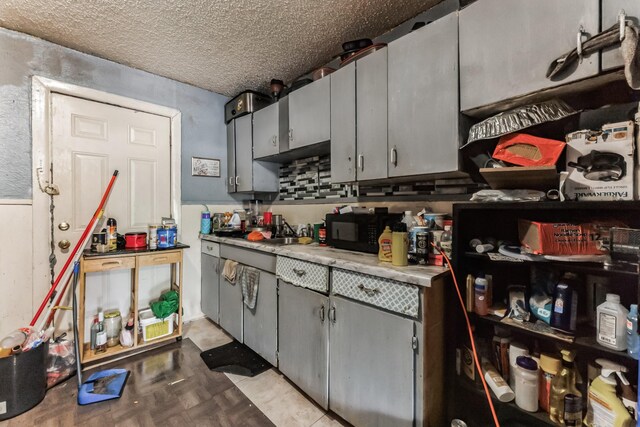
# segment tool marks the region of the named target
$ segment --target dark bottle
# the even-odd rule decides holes
[[[117,248],[117,221],[113,218],[109,218],[107,221],[107,243],[109,251],[115,251]]]
[[[577,275],[573,273],[565,273],[560,281],[557,285],[554,294],[554,298],[551,316],[551,327],[560,331],[571,334],[575,333],[576,327],[578,296],[576,289],[577,281],[578,283]]]

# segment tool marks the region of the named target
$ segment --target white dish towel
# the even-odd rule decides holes
[[[254,309],[256,305],[260,275],[260,271],[252,267],[247,266],[243,266],[238,272],[238,279],[241,286],[244,304],[250,309]]]

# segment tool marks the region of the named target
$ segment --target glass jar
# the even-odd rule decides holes
[[[104,313],[104,325],[107,336],[107,347],[114,347],[120,343],[119,336],[121,330],[122,322],[121,315],[119,310],[112,310]]]

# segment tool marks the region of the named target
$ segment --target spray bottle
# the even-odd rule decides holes
[[[622,402],[616,394],[616,380],[614,374],[621,372],[626,372],[626,367],[605,359],[599,358],[595,362],[601,366],[601,373],[592,383],[588,391],[588,398],[587,415],[585,419],[585,424],[590,427],[598,426],[607,427],[629,427],[633,426],[633,419]]]
[[[638,418],[637,407],[637,393],[622,372],[617,372],[617,374],[621,391],[621,399],[623,404],[627,409],[633,420],[637,422]]]

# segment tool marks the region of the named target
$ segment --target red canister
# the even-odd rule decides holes
[[[147,244],[146,240],[147,236],[147,232],[131,232],[125,234],[125,249],[137,249],[146,248]]]

